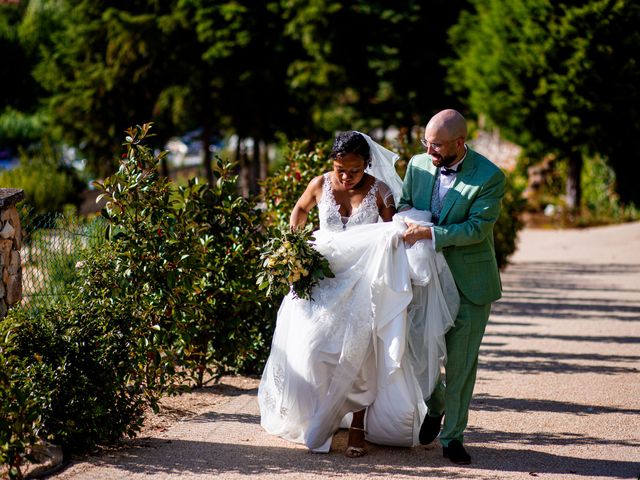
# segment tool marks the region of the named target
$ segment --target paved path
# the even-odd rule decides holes
[[[309,454],[304,448],[267,435],[260,429],[255,384],[200,416],[179,423],[152,438],[135,440],[133,448],[77,463],[56,476],[56,480],[115,479],[201,479],[218,478],[241,479],[389,478],[498,479],[637,479],[640,474],[640,223],[583,230],[524,230],[518,251],[504,275],[504,298],[495,305],[481,351],[481,362],[466,442],[474,464],[458,468],[442,458],[438,445],[408,449],[372,446],[367,457],[349,460],[342,455],[346,440],[342,432],[335,437],[333,451],[327,455]]]

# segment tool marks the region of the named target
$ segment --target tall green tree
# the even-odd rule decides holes
[[[444,94],[443,80],[446,72],[438,60],[447,55],[446,30],[454,22],[462,2],[433,1],[428,8],[417,0],[403,0],[390,7],[387,2],[281,1],[237,0],[118,0],[31,0],[22,25],[56,24],[44,30],[51,33],[35,42],[40,60],[34,74],[46,91],[43,100],[53,132],[67,143],[81,146],[97,174],[110,173],[121,132],[127,125],[143,120],[155,121],[156,131],[165,135],[201,127],[203,148],[207,156],[212,134],[220,129],[252,141],[253,152],[238,151],[246,192],[256,188],[256,178],[266,175],[266,158],[261,147],[283,133],[290,137],[325,137],[337,129],[382,127],[393,125],[410,127],[444,106],[456,106],[454,98]],[[155,139],[156,146],[162,146],[167,137],[160,136]],[[24,27],[33,34],[40,29]],[[205,167],[212,165],[205,155]]]
[[[31,74],[37,60],[33,47],[23,40],[24,35],[21,35],[21,22],[27,8],[26,3],[10,4],[0,4],[0,50],[2,57],[0,64],[0,145],[7,147],[14,147],[38,140],[42,136],[44,119],[39,107],[39,97],[44,93]]]
[[[47,103],[58,137],[70,143],[82,146],[97,173],[105,174],[111,171],[120,131],[127,125],[145,118],[158,123],[156,131],[165,133],[154,140],[157,147],[163,145],[169,133],[200,128],[207,177],[212,180],[210,143],[213,135],[223,129],[228,133],[236,133],[240,139],[251,138],[256,146],[273,141],[277,131],[298,132],[308,116],[305,108],[295,108],[295,99],[290,96],[286,79],[290,58],[297,53],[294,43],[283,36],[284,23],[279,2],[200,0],[174,0],[160,3],[156,0],[110,1],[30,0],[47,3],[55,2],[62,12],[60,27],[41,50],[42,58],[35,75],[49,91]],[[240,156],[248,188],[257,188],[256,175],[266,174],[265,155],[254,147],[253,155]]]
[[[284,35],[284,19],[280,2],[253,0],[228,1],[210,0],[183,0],[178,3],[178,15],[186,20],[185,26],[196,34],[198,58],[192,62],[208,72],[205,78],[195,75],[205,87],[204,96],[197,97],[215,106],[218,113],[215,119],[218,125],[237,135],[239,147],[245,139],[252,139],[253,152],[247,152],[238,147],[238,158],[241,168],[241,183],[245,194],[257,190],[257,178],[266,176],[266,156],[260,149],[261,145],[275,140],[277,132],[286,132],[295,135],[303,131],[308,124],[306,109],[300,108],[299,101],[290,94],[287,79],[289,65],[302,49]],[[195,85],[189,78],[185,86],[190,89]]]
[[[447,42],[446,32],[456,21],[460,10],[467,5],[466,1],[443,1],[423,2],[411,0],[402,0],[397,2],[367,1],[342,2],[329,0],[297,1],[287,2],[287,34],[301,43],[306,55],[292,62],[290,83],[295,93],[304,98],[314,98],[312,113],[316,126],[330,132],[337,129],[386,127],[392,125],[409,128],[422,123],[434,112],[448,106],[459,107],[456,98],[445,91],[446,70],[440,61],[453,52]]]
[[[460,22],[450,31],[450,39],[457,55],[451,64],[449,83],[465,96],[471,110],[499,128],[504,136],[524,147],[526,153],[533,158],[551,154],[568,161],[567,206],[571,209],[578,209],[581,200],[580,177],[584,155],[605,154],[618,176],[618,192],[624,201],[640,201],[640,195],[631,182],[640,171],[638,164],[627,160],[628,152],[633,151],[636,136],[640,131],[640,104],[637,86],[640,82],[640,34],[637,29],[640,19],[640,4],[625,0],[593,0],[589,2],[538,0],[472,0],[473,10],[461,16]]]
[[[180,40],[161,31],[160,22],[170,11],[171,3],[148,0],[120,1],[65,0],[37,0],[41,2],[55,3],[60,20],[59,26],[40,49],[41,60],[35,70],[35,76],[48,93],[46,104],[52,128],[57,137],[73,145],[80,145],[95,173],[104,176],[113,170],[122,132],[129,124],[154,118],[158,105],[158,98],[165,85],[164,78],[169,73],[170,46]],[[161,124],[157,131],[169,133],[170,129]],[[166,137],[158,136],[155,145],[162,145]],[[37,10],[34,16],[46,15],[46,10]],[[37,23],[41,18],[31,20]]]

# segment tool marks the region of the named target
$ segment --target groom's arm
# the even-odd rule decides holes
[[[412,190],[411,186],[413,179],[413,157],[408,163],[405,175],[403,182],[402,194],[397,207],[398,212],[402,211],[407,210],[413,207]]]
[[[398,212],[404,211],[414,207],[413,196],[413,192],[414,188],[413,183],[413,173],[415,168],[413,165],[413,157],[408,164],[403,184],[402,196],[398,204]],[[413,245],[416,241],[425,239],[433,241],[432,231],[431,227],[420,226],[415,224],[409,223],[403,235],[404,241],[409,245]]]

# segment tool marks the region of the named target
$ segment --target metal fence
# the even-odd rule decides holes
[[[21,248],[23,295],[22,305],[26,307],[40,309],[50,306],[63,296],[69,294],[69,287],[76,277],[78,264],[87,248],[99,245],[105,238],[106,221],[101,217],[85,218],[77,216],[74,212],[38,214],[26,205],[20,208],[20,215],[23,235]]]

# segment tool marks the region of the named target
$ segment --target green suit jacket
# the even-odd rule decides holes
[[[459,290],[471,302],[478,305],[484,305],[501,298],[501,283],[495,255],[493,235],[493,226],[498,218],[505,186],[505,175],[497,166],[483,156],[468,148],[467,155],[460,167],[454,183],[444,198],[438,224],[433,227],[436,250],[443,252]],[[432,193],[437,171],[429,155],[425,153],[413,157],[409,163],[403,185],[403,193],[398,208],[413,207],[422,210],[430,210]]]

